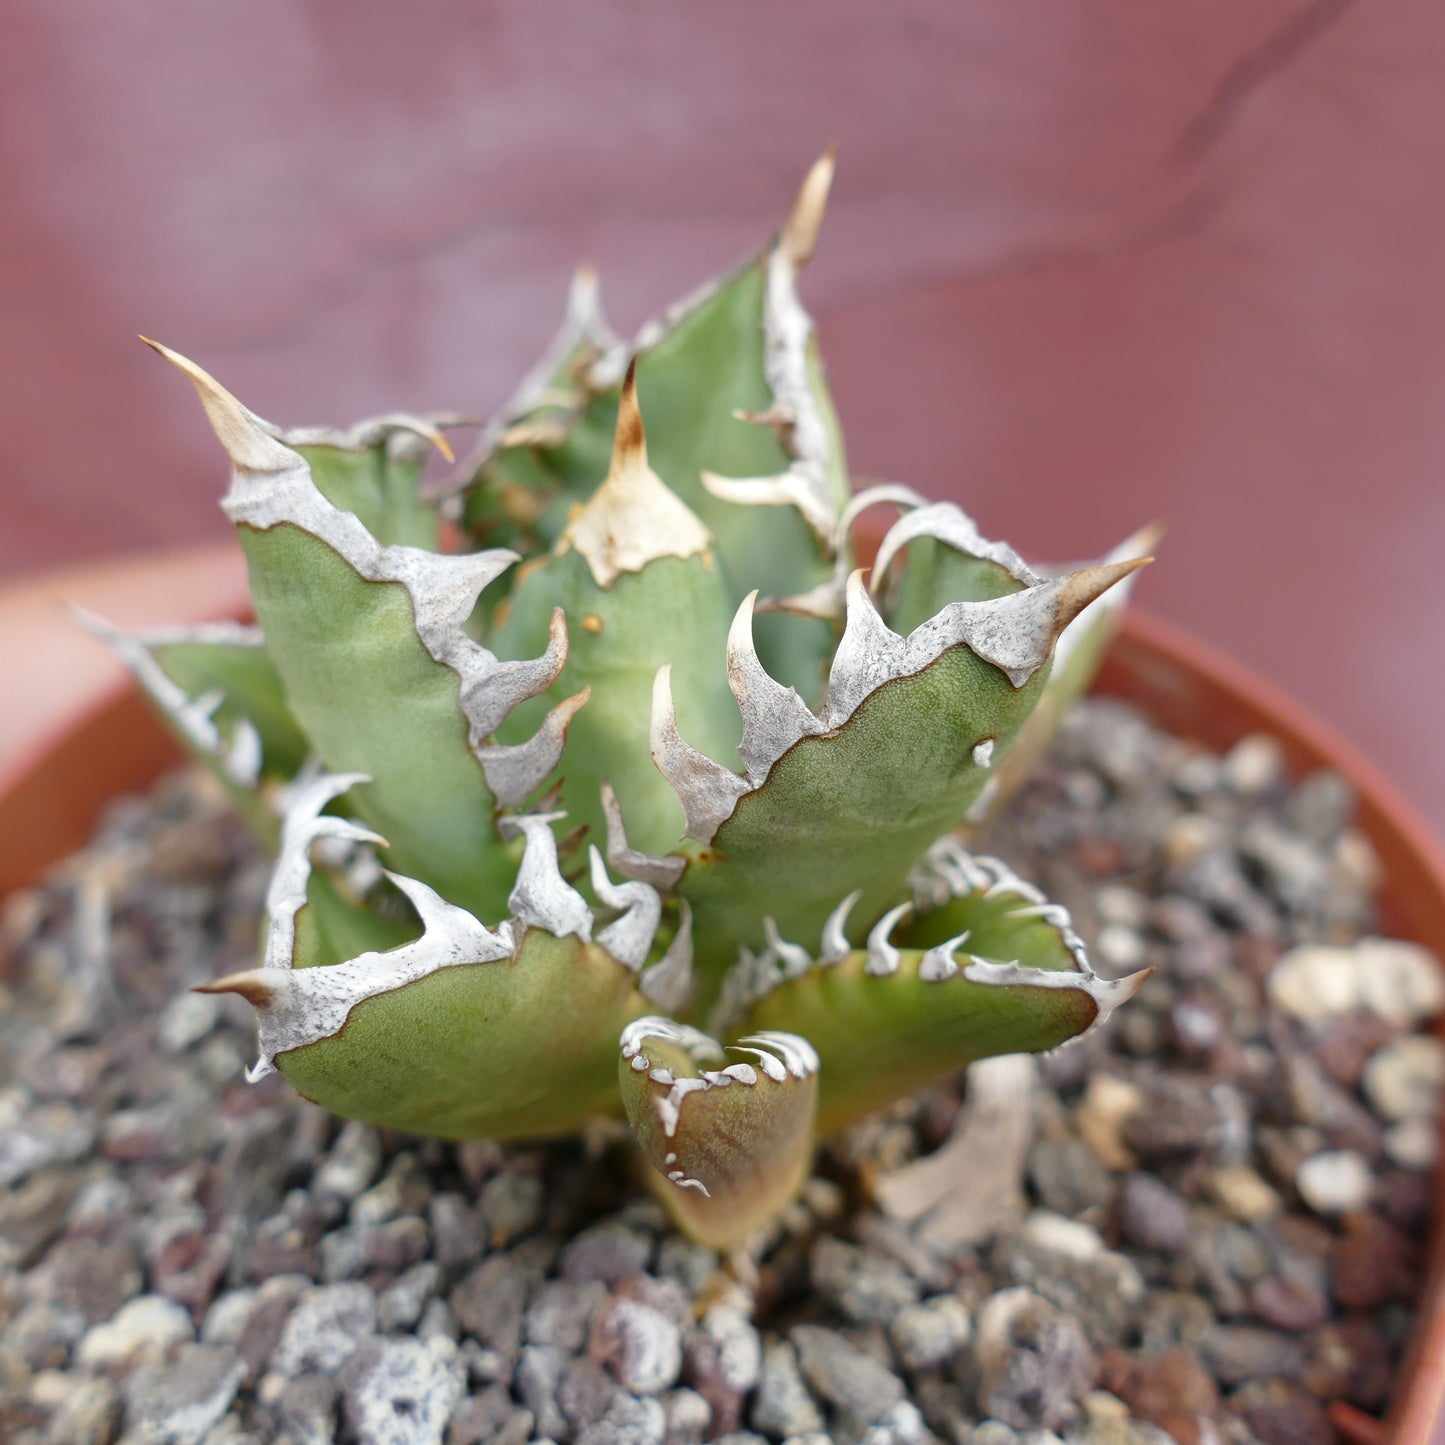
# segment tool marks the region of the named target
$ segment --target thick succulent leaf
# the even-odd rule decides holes
[[[263,844],[274,849],[278,828],[269,790],[293,778],[305,760],[308,746],[287,706],[279,678],[258,629],[225,622],[128,634],[93,614],[77,610],[76,619],[113,649],[177,739],[221,781]]]
[[[734,601],[703,525],[651,469],[633,382],[628,376],[607,480],[571,520],[552,558],[525,569],[490,641],[504,654],[525,655],[545,646],[552,610],[560,605],[574,624],[566,666],[548,693],[516,709],[499,734],[504,741],[520,740],[539,727],[542,712],[559,699],[589,689],[589,703],[571,726],[560,795],[563,808],[597,840],[605,834],[601,784],[610,781],[635,847],[664,853],[676,843],[686,825],[681,803],[649,758],[649,720],[654,674],[674,658],[685,701],[684,722],[706,752],[721,759],[734,754],[740,725],[720,666]]]
[[[299,784],[290,796],[267,898],[268,924],[261,966],[202,987],[204,992],[234,992],[248,999],[259,1012],[260,1056],[252,1078],[280,1069],[302,1093],[342,1115],[448,1137],[503,1137],[572,1131],[600,1110],[616,1110],[614,1041],[618,1030],[649,1007],[642,991],[662,906],[654,890],[638,883],[607,891],[615,916],[590,943],[595,917],[560,874],[550,818],[531,814],[514,820],[526,846],[510,899],[511,916],[492,929],[415,879],[387,873],[391,891],[367,883],[378,876],[372,849],[385,843],[356,822],[324,811],[361,780],[352,775],[322,775]]]
[[[632,1129],[655,1172],[656,1189],[685,1231],[702,1242],[722,1250],[742,1242],[795,1196],[807,1176],[812,1153],[818,1086],[818,1058],[806,1040],[790,1033],[767,1032],[741,1039],[725,1051],[714,1039],[665,1017],[649,1016],[632,1023],[622,1032],[619,1065],[621,1094]]]
[[[894,908],[871,930],[865,947],[847,950],[839,918],[820,943],[820,962],[798,969],[778,955],[746,958],[732,989],[736,998],[758,993],[734,1028],[748,1032],[787,1026],[806,1035],[822,1060],[819,1128],[828,1131],[947,1077],[979,1057],[1055,1048],[1101,1022],[1142,984],[1145,973],[1114,982],[1095,976],[1064,909],[1038,901],[1041,895],[992,859],[971,859],[950,847],[946,856],[957,860],[948,886],[970,890],[915,918],[915,911],[931,902],[925,891],[916,902]]]
[[[831,171],[831,160],[815,168],[779,238],[755,259],[644,327],[632,344],[654,468],[710,531],[737,587],[771,596],[801,591],[825,580],[830,571],[817,542],[847,498],[848,484],[840,434],[824,383],[810,321],[797,300],[794,278],[812,250]],[[571,503],[586,501],[607,471],[628,351],[616,346],[588,368],[573,367],[569,385],[589,388],[590,399],[555,442],[544,425],[528,432],[528,421],[558,423],[557,407],[544,407],[512,428],[526,445],[503,447],[481,465],[467,505],[468,515],[491,515],[510,489],[534,488],[538,531],[548,545],[561,535]],[[760,620],[759,647],[772,670],[811,697],[817,695],[834,635],[823,623],[772,616]],[[736,479],[769,481],[790,478],[778,489],[732,487]]]
[[[234,466],[227,506],[247,553],[254,604],[293,713],[328,769],[367,775],[353,802],[358,812],[391,841],[390,860],[400,872],[428,879],[446,898],[493,917],[505,900],[511,864],[492,817],[498,803],[518,804],[544,781],[560,755],[567,723],[584,698],[571,698],[553,708],[536,734],[521,746],[498,746],[491,738],[514,705],[551,685],[565,660],[566,634],[558,615],[544,656],[524,662],[500,662],[463,631],[480,590],[516,559],[506,551],[445,557],[408,547],[380,545],[353,513],[340,511],[315,487],[307,463],[195,364],[158,347],[191,379]]]

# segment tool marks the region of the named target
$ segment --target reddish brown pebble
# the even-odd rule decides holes
[[[1377,1214],[1369,1211],[1355,1211],[1344,1218],[1345,1234],[1336,1248],[1333,1272],[1333,1292],[1338,1302],[1348,1310],[1370,1310],[1395,1300],[1410,1300],[1418,1285],[1418,1252],[1410,1240]]]
[[[1328,1316],[1328,1304],[1319,1291],[1299,1281],[1277,1276],[1258,1281],[1249,1291],[1249,1304],[1254,1315],[1268,1325],[1294,1332],[1303,1332],[1321,1325]]]

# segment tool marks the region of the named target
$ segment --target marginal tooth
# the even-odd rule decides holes
[[[477,418],[448,415],[424,417],[409,413],[386,413],[360,421],[345,429],[322,427],[281,428],[265,423],[272,435],[289,448],[310,446],[334,448],[349,451],[361,451],[389,443],[398,432],[420,439],[433,447],[450,463],[456,460],[441,427],[448,425],[477,425]]]
[[[554,813],[503,817],[499,822],[504,835],[519,831],[525,838],[524,854],[509,901],[512,915],[528,926],[539,928],[559,938],[572,935],[590,942],[593,917],[587,902],[562,876],[558,861],[556,837],[549,824],[564,815]]]
[[[923,982],[938,982],[959,974],[960,968],[954,957],[955,951],[971,938],[971,930],[965,930],[957,936],[927,950],[920,961],[917,975]]]
[[[1077,971],[1030,968],[1012,962],[1002,963],[974,958],[963,970],[964,979],[977,984],[1006,987],[1017,986],[1053,989],[1073,989],[1086,993],[1096,1004],[1096,1018],[1075,1038],[1081,1038],[1104,1023],[1114,1010],[1134,996],[1154,970],[1147,968],[1118,980],[1102,979],[1086,966]]]
[[[197,628],[194,633],[176,632],[140,636],[124,633],[107,620],[82,608],[71,608],[75,621],[109,646],[156,705],[169,717],[188,743],[200,756],[212,758],[238,788],[254,789],[259,781],[262,759],[260,737],[248,719],[239,719],[228,744],[211,717],[225,696],[216,690],[193,700],[163,669],[151,648],[171,642],[207,640]]]
[[[769,1050],[761,1047],[750,1047],[745,1043],[741,1042],[733,1047],[734,1051],[750,1054],[757,1059],[764,1074],[774,1082],[785,1083],[789,1076],[789,1071],[785,1063]]]
[[[829,728],[840,726],[876,688],[898,674],[894,663],[905,641],[884,623],[864,583],[864,571],[860,569],[853,572],[848,579],[846,597],[847,619],[844,633],[831,666],[824,717]]]
[[[630,1060],[645,1056],[645,1039],[652,1038],[678,1044],[685,1049],[694,1062],[699,1064],[706,1060],[722,1062],[726,1056],[722,1046],[714,1039],[692,1026],[680,1023],[669,1017],[654,1015],[640,1018],[627,1025],[621,1033],[619,1042],[622,1058]]]
[[[791,467],[778,475],[741,478],[724,477],[708,471],[701,471],[700,478],[705,489],[720,500],[742,506],[793,506],[798,510],[822,542],[830,543],[836,527],[836,510],[825,490],[820,489],[812,468]]]
[[[972,759],[975,765],[981,768],[991,768],[996,742],[996,738],[988,737],[983,739],[975,745],[972,751]]]
[[[556,768],[565,745],[567,730],[572,718],[589,699],[589,687],[555,705],[547,714],[537,732],[527,742],[512,746],[489,744],[476,749],[488,786],[502,806],[519,806]]]
[[[782,980],[787,981],[801,977],[812,968],[812,960],[807,950],[800,945],[782,940],[773,917],[764,917],[763,924],[769,948],[782,963]]]
[[[908,510],[929,506],[927,499],[912,489],[900,484],[880,483],[855,492],[839,515],[834,542],[836,552],[844,553],[852,529],[860,515],[875,506],[889,504]]]
[[[953,503],[943,502],[924,505],[898,519],[885,535],[875,561],[871,581],[872,591],[878,592],[895,557],[911,541],[923,538],[934,539],[960,552],[995,563],[1024,586],[1035,586],[1043,579],[1025,564],[1014,549],[1007,544],[988,541],[982,536],[973,520]]]
[[[625,877],[647,883],[667,891],[673,890],[686,865],[686,859],[679,856],[657,857],[632,849],[627,841],[621,808],[610,782],[605,780],[599,785],[607,831],[606,857],[610,867]]]
[[[672,1012],[684,1010],[692,1000],[693,984],[692,911],[686,900],[680,899],[677,931],[663,958],[642,971],[638,984],[639,992],[651,1002]],[[700,1039],[708,1036],[699,1034]]]
[[[830,622],[840,621],[844,614],[844,588],[846,580],[835,576],[803,593],[787,596],[763,597],[756,603],[756,612],[783,612]]]
[[[819,1057],[812,1045],[800,1035],[778,1031],[765,1031],[742,1038],[738,1044],[758,1046],[771,1050],[783,1063],[786,1073],[795,1078],[802,1079],[818,1073],[821,1066]],[[770,1077],[778,1077],[770,1072]]]
[[[901,955],[888,939],[893,929],[901,918],[913,910],[912,902],[905,902],[896,906],[881,917],[869,933],[866,946],[868,955],[865,971],[868,975],[878,977],[895,974],[900,967]]]
[[[686,820],[685,837],[710,844],[718,828],[731,816],[739,798],[751,790],[749,782],[686,743],[678,732],[668,664],[659,669],[654,682],[650,738],[651,755],[657,767],[682,802]]]
[[[281,822],[280,845],[267,887],[266,902],[268,925],[263,960],[265,970],[290,970],[294,965],[296,915],[307,902],[307,885],[311,874],[310,847],[318,836],[347,837],[385,847],[385,840],[358,824],[322,814],[322,808],[354,786],[368,781],[367,774],[322,774],[292,787]]]
[[[389,549],[402,556],[409,554],[413,564],[410,590],[418,613],[427,615],[432,626],[440,631],[461,629],[471,616],[483,589],[519,560],[519,554],[502,547],[469,554],[437,554],[410,547]]]
[[[495,732],[515,705],[543,692],[555,683],[567,661],[569,648],[565,614],[561,607],[554,609],[549,626],[549,640],[545,653],[534,659],[500,662],[489,672],[481,673],[467,685],[461,700],[464,710],[468,713],[477,741]]]
[[[653,943],[661,915],[661,899],[656,889],[645,883],[634,881],[615,886],[610,880],[601,854],[594,844],[589,849],[591,880],[594,891],[605,906],[624,910],[623,915],[599,931],[597,942],[619,962],[635,972],[641,969]]]
[[[275,1056],[337,1034],[356,1004],[447,967],[500,961],[513,955],[513,937],[507,926],[491,932],[468,912],[447,902],[421,881],[387,874],[412,902],[426,929],[421,938],[390,951],[365,953],[337,964],[297,969],[268,968],[232,976],[202,987],[203,992],[238,992],[254,1004],[259,1012],[260,1058],[247,1076],[256,1080],[273,1070]]]
[[[794,688],[781,685],[766,671],[756,653],[753,637],[753,608],[758,593],[754,589],[740,604],[729,630],[727,645],[727,678],[743,719],[743,737],[738,749],[751,780],[761,781],[777,759],[802,737],[824,732],[824,723],[807,706]]]
[[[234,725],[231,746],[224,766],[227,773],[236,784],[243,788],[255,788],[259,783],[263,760],[263,745],[260,733],[249,718],[239,716]]]
[[[822,947],[818,962],[821,968],[832,966],[842,961],[852,950],[845,931],[846,921],[851,911],[862,895],[862,889],[856,889],[848,894],[826,919],[822,932]]]
[[[778,247],[795,269],[801,269],[811,259],[826,210],[827,201],[836,166],[836,147],[830,147],[811,167],[801,186],[791,211],[781,230]]]

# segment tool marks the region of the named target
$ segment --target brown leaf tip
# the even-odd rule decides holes
[[[806,265],[813,255],[824,216],[835,169],[836,145],[832,145],[811,167],[803,182],[780,235],[779,245],[796,269]]]
[[[260,1010],[271,1003],[273,995],[271,986],[256,974],[255,970],[226,976],[210,983],[194,985],[191,991],[206,994],[235,993]]]
[[[615,470],[622,466],[631,466],[646,460],[646,442],[641,412],[637,397],[636,378],[637,361],[635,356],[629,363],[620,397],[614,445],[613,464]]]

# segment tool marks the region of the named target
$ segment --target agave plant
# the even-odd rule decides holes
[[[719,1247],[740,1241],[786,1202],[806,1175],[815,1137],[992,1054],[1051,1049],[1099,1024],[1140,982],[1096,977],[1066,913],[998,862],[966,851],[967,832],[1008,788],[1010,750],[1035,755],[1064,702],[1082,687],[1137,559],[1131,546],[1097,566],[1041,575],[951,505],[890,484],[851,495],[841,438],[796,276],[813,251],[833,164],[816,164],[778,236],[738,269],[672,307],[625,344],[601,320],[594,276],[578,275],[562,332],[461,465],[440,482],[422,480],[427,446],[450,458],[447,417],[381,416],[345,431],[283,430],[253,414],[194,363],[156,345],[191,381],[233,468],[225,507],[245,547],[258,626],[110,637],[184,741],[215,771],[275,855],[260,966],[205,986],[244,996],[259,1014],[258,1078],[278,1068],[301,1093],[341,1115],[449,1138],[557,1135],[624,1111],[681,1226]],[[876,505],[896,511],[870,569],[855,567],[856,521]]]

